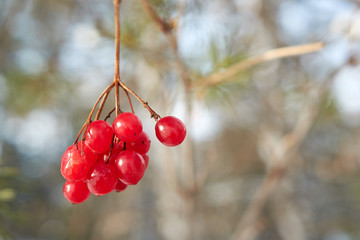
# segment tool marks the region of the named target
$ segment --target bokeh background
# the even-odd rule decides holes
[[[91,196],[86,202],[79,205],[71,205],[62,196],[63,180],[59,171],[61,155],[73,141],[99,95],[112,80],[114,72],[114,21],[112,1],[84,0],[0,0],[0,239],[97,239],[138,239],[190,240],[194,239],[289,240],[351,240],[360,238],[360,65],[360,1],[350,0],[151,0],[150,3],[161,17],[171,22],[178,45],[178,55],[191,82],[200,83],[201,87],[184,87],[176,58],[165,36],[148,16],[139,0],[121,0],[121,78],[162,116],[175,115],[187,123],[188,135],[181,147],[168,148],[160,144],[154,135],[154,121],[146,110],[133,99],[135,109],[152,140],[149,166],[141,182],[121,193],[113,193],[100,197]],[[320,41],[325,43],[323,50],[305,55],[267,62],[239,72],[229,79],[221,79],[220,84],[208,85],[205,78],[216,72],[225,72],[234,64],[271,49]],[[126,97],[121,93],[121,108],[130,110]],[[105,108],[106,113],[114,107],[112,94]]]

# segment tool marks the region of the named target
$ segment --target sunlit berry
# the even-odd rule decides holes
[[[87,161],[86,156],[85,154],[81,154],[81,150],[77,149],[75,145],[71,145],[65,152],[62,157],[61,162],[61,173],[63,177],[67,180],[72,181],[78,181],[83,180],[87,177],[91,164]]]
[[[90,192],[87,186],[86,182],[82,181],[72,182],[74,181],[66,181],[63,187],[63,194],[66,199],[70,202],[74,204],[77,204],[83,202],[89,197],[90,193]]]
[[[102,153],[107,151],[109,149],[113,139],[113,133],[111,125],[105,121],[101,120],[97,120],[89,124],[86,134],[85,139],[85,143],[94,151],[98,153]]]
[[[134,114],[130,112],[125,112],[120,114],[114,119],[113,126],[113,130],[116,136],[121,140],[125,142],[131,142],[135,141],[139,138],[143,128],[142,125],[141,120]]]
[[[176,146],[182,143],[185,138],[186,134],[186,128],[183,122],[177,118],[176,118],[172,116],[169,116],[162,118],[156,123],[155,128],[155,132],[157,137],[160,142],[167,146],[171,147]]]
[[[141,179],[143,176],[146,169],[146,165],[144,160],[141,155],[140,155],[134,151],[130,150],[125,150],[116,156],[115,160],[114,165],[117,175],[118,178],[123,182],[128,185],[134,185],[138,183]]]
[[[91,193],[98,196],[107,194],[113,190],[117,181],[117,179],[115,175],[112,167],[107,165],[102,161],[97,161],[90,173],[87,182],[88,187]]]

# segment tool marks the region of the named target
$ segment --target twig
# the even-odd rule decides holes
[[[188,71],[185,65],[181,59],[178,53],[178,45],[177,40],[172,31],[172,29],[170,25],[164,20],[159,17],[159,16],[151,6],[148,1],[149,0],[141,0],[144,9],[156,25],[161,32],[166,36],[174,56],[177,70],[183,83],[187,93],[188,92],[190,91],[190,81]]]
[[[107,92],[103,97],[102,101],[100,105],[96,115],[94,119],[94,120],[98,120],[101,114],[106,101],[109,94],[109,92]]]
[[[121,87],[126,91],[130,92],[144,107],[148,110],[151,115],[151,118],[153,118],[157,121],[161,118],[160,115],[159,115],[149,106],[148,102],[147,102],[142,99],[132,90],[128,87],[119,79],[118,80],[118,81]]]
[[[105,121],[110,118],[112,113],[114,112],[116,108],[114,107],[107,115],[104,119],[104,121]]]
[[[79,133],[75,141],[74,142],[75,145],[78,141],[82,131],[83,131],[83,138],[87,128],[88,124],[91,122],[91,118],[94,112],[96,107],[105,94],[109,93],[112,88],[113,88],[115,84],[113,81],[100,95],[96,101],[86,121],[83,126],[79,132]]]
[[[195,88],[211,86],[223,83],[225,81],[230,81],[230,78],[234,76],[240,72],[265,62],[273,60],[282,58],[295,56],[318,51],[322,49],[324,45],[321,41],[316,43],[287,47],[279,48],[270,50],[260,55],[248,58],[248,59],[235,64],[229,67],[224,71],[217,72],[212,74],[208,76],[195,81],[191,87]]]
[[[121,0],[114,0],[113,2],[114,6],[115,24],[115,47],[116,51],[115,52],[115,74],[113,82],[115,83],[115,101],[116,115],[119,115],[119,109],[120,111],[119,104],[119,87],[120,71],[120,66],[119,68],[120,62],[120,24],[119,11],[119,7]]]
[[[166,33],[171,32],[171,28],[169,24],[167,23],[162,19],[159,16],[151,6],[148,1],[149,0],[141,0],[141,2],[143,6],[144,9],[156,25],[160,31]]]
[[[131,99],[127,90],[123,89],[128,99],[128,101],[130,105],[132,113],[135,113]]]

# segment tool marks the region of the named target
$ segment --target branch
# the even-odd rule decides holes
[[[288,57],[296,56],[318,51],[322,49],[324,45],[321,41],[316,43],[287,47],[279,48],[270,50],[260,55],[248,58],[248,59],[235,64],[229,67],[224,71],[220,71],[212,74],[208,76],[195,81],[192,85],[193,88],[211,86],[220,84],[239,73],[240,72],[265,62],[277,59]]]
[[[141,0],[144,9],[149,16],[156,25],[159,30],[166,36],[169,44],[173,53],[175,59],[174,59],[176,66],[178,72],[183,83],[187,93],[190,91],[190,81],[188,72],[187,68],[181,59],[178,52],[178,44],[176,36],[173,34],[172,27],[164,20],[159,17],[159,16],[151,6],[148,1],[149,0]]]

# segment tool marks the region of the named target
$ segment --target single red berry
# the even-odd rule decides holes
[[[61,173],[64,178],[69,181],[78,181],[83,180],[87,177],[90,167],[91,169],[91,164],[87,161],[86,156],[85,154],[82,155],[80,149],[77,149],[75,145],[71,145],[65,152],[62,157],[61,162]]]
[[[63,187],[63,193],[65,198],[70,202],[74,204],[77,204],[83,202],[89,197],[90,193],[90,192],[87,186],[86,182],[82,181],[72,182],[74,181],[66,181]]]
[[[80,151],[82,150],[85,155],[86,160],[88,163],[90,168],[91,167],[94,165],[98,158],[98,154],[96,153],[91,149],[82,141],[83,142],[78,142],[76,146]]]
[[[168,116],[163,118],[162,118],[156,123],[155,128],[155,132],[157,137],[160,142],[169,147],[176,146],[182,143],[185,138],[186,134],[186,128],[183,122],[177,118],[176,118],[172,116]]]
[[[144,160],[146,167],[148,166],[149,162],[149,158],[147,154],[142,154],[142,156]]]
[[[94,166],[89,175],[88,178],[87,184],[90,191],[92,193],[97,196],[104,195],[112,191],[116,185],[117,179],[114,173],[113,167],[111,165],[107,165],[102,161],[98,161]]]
[[[114,156],[118,155],[124,148],[124,142],[120,141],[121,142],[114,142],[113,145],[112,150],[111,148],[107,151],[105,153],[99,154],[99,155],[98,159],[106,163],[114,162],[113,161]]]
[[[114,165],[117,175],[118,178],[123,182],[128,185],[134,185],[138,183],[141,179],[143,176],[146,169],[146,165],[144,160],[141,155],[131,150],[125,150],[116,156],[115,160]]]
[[[97,120],[89,124],[86,134],[85,139],[85,143],[94,151],[98,153],[102,153],[107,151],[109,149],[113,139],[113,132],[110,124],[105,121],[101,120]]]
[[[114,189],[114,191],[119,192],[123,191],[128,187],[126,186],[129,186],[124,183],[119,179],[118,179]]]
[[[127,149],[132,150],[140,154],[146,154],[149,150],[151,141],[150,140],[148,135],[144,132],[143,131],[140,135],[139,139],[134,142],[129,142],[126,146]]]
[[[137,140],[139,138],[143,128],[142,125],[141,120],[134,114],[129,112],[125,112],[120,114],[114,119],[113,126],[113,130],[116,136],[121,140],[125,142],[133,142]]]

